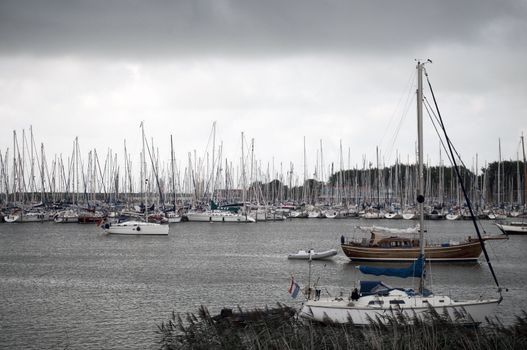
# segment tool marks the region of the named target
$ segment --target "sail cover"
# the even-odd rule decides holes
[[[404,229],[397,228],[393,228],[371,225],[373,226],[359,226],[359,229],[370,232],[372,231],[384,233],[399,234],[411,234],[418,233],[419,231],[419,225],[412,227]]]
[[[405,268],[388,268],[368,266],[358,266],[359,270],[365,274],[370,274],[379,276],[382,275],[387,276],[391,276],[403,278],[412,277],[421,277],[423,272],[424,264],[424,258],[421,254],[421,256],[409,266]]]

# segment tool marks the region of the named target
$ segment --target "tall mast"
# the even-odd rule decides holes
[[[175,178],[174,158],[173,141],[172,135],[170,135],[171,153],[171,175],[172,189],[174,197],[173,196],[174,203],[173,201],[174,206],[174,210],[176,213],[176,197]]]
[[[307,199],[308,197],[306,179],[307,181],[307,171],[306,166],[307,168],[306,161],[306,152],[305,141],[305,137],[304,135],[303,142],[303,183],[302,188],[303,186],[303,203],[306,204],[307,204]]]
[[[215,163],[216,153],[215,149],[216,131],[216,121],[214,121],[213,124],[213,140],[212,157],[211,178],[211,187],[210,200],[213,200],[214,196],[215,186],[216,175],[215,177],[216,172]]]
[[[44,143],[41,143],[41,176],[41,201],[44,202],[45,184],[45,173],[44,166],[45,168],[44,151]]]
[[[325,181],[324,172],[324,163],[323,152],[322,139],[320,139],[320,163],[321,161],[320,168],[321,168],[320,175],[320,181],[323,182]]]
[[[420,251],[420,255],[424,256],[425,247],[424,236],[424,189],[423,166],[423,129],[422,106],[423,95],[422,88],[422,79],[424,63],[418,62],[417,66],[418,74],[417,105],[418,148],[418,193],[417,198],[419,213],[419,221],[420,225],[419,229]],[[420,281],[419,291],[422,292],[424,288],[424,279],[422,275]]]
[[[148,221],[148,204],[146,199],[145,192],[149,190],[146,169],[145,147],[145,139],[144,126],[144,122],[142,121],[140,125],[142,130],[142,142],[141,163],[141,175],[142,173],[141,183],[142,195],[144,199],[145,213],[145,221]],[[143,191],[143,182],[146,187],[145,191]]]
[[[17,201],[17,197],[16,192],[17,194],[16,183],[17,179],[18,179],[16,171],[17,171],[16,149],[16,132],[17,131],[13,130],[13,174],[12,178],[13,184],[13,202],[17,203],[15,202]]]
[[[377,207],[380,211],[381,206],[380,205],[380,183],[381,179],[380,170],[379,157],[379,153],[378,146],[376,146],[376,158],[377,182]]]
[[[35,201],[35,193],[36,189],[35,182],[35,166],[34,161],[35,157],[34,150],[34,141],[32,127],[30,124],[30,146],[29,144],[30,152],[30,161],[31,165],[30,168],[30,183],[29,185],[31,193],[31,201]]]
[[[499,145],[499,158],[498,167],[497,186],[497,203],[498,207],[500,207],[501,199],[501,195],[500,197],[501,191],[501,185],[500,181],[501,173],[501,141],[499,137],[498,141]]]
[[[518,206],[521,205],[521,183],[520,170],[519,151],[517,151],[517,168],[516,187],[517,189],[516,202]]]
[[[523,160],[524,178],[523,177],[524,185],[524,195],[523,200],[524,210],[527,208],[525,208],[527,201],[527,166],[525,150],[524,143],[524,137],[522,132],[521,140],[522,146]]]
[[[242,150],[241,148],[242,154],[241,166],[242,178],[242,200],[243,206],[245,206],[246,196],[246,184],[245,171],[245,167],[244,142],[244,132],[242,132],[241,135],[241,142]]]

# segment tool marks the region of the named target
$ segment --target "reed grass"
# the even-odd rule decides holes
[[[297,318],[295,310],[279,303],[276,307],[246,311],[239,309],[229,317],[211,316],[206,307],[201,306],[196,315],[191,312],[183,315],[173,312],[169,320],[157,326],[160,349],[307,349],[384,349],[403,350],[426,349],[462,349],[466,350],[479,349],[527,349],[527,314],[524,310],[511,325],[505,325],[498,319],[488,320],[484,326],[474,327],[463,326],[445,314],[439,314],[432,309],[426,319],[397,315],[381,320],[372,320],[371,325],[364,327],[357,327],[351,323],[347,324],[316,323]]]

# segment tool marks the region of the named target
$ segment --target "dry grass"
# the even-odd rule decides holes
[[[399,316],[390,318],[385,322],[377,320],[367,327],[357,327],[352,324],[339,325],[314,323],[296,318],[295,309],[278,304],[276,308],[250,311],[239,310],[228,317],[211,316],[206,308],[202,306],[196,315],[189,313],[183,316],[173,312],[171,319],[158,326],[159,343],[161,349],[395,349],[408,350],[423,349],[527,349],[527,313],[523,311],[512,325],[506,326],[498,320],[488,320],[488,325],[477,327],[468,327],[460,325],[446,315],[440,315],[432,311],[426,320]]]

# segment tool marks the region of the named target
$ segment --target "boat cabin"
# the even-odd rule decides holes
[[[408,237],[400,236],[386,236],[372,231],[371,234],[370,241],[368,242],[370,247],[391,248],[413,248],[419,246],[419,239],[413,239]]]

